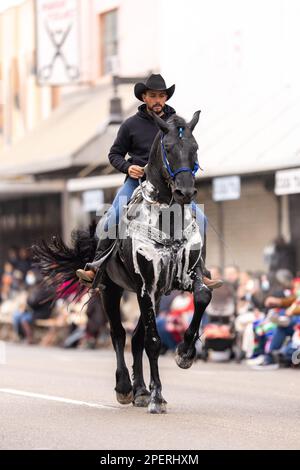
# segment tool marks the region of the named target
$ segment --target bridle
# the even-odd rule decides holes
[[[163,140],[164,139],[164,135],[162,132],[160,142],[161,140],[161,145],[163,157],[163,161],[165,169],[167,170],[168,174],[172,180],[174,180],[177,174],[181,173],[182,172],[190,172],[194,177],[199,168],[199,164],[197,160],[195,163],[193,169],[186,167],[182,167],[174,171],[172,171],[170,164],[168,160]],[[182,139],[183,135],[183,129],[184,128],[180,127],[178,128],[179,134],[179,138]]]
[[[176,175],[182,172],[190,172],[194,177],[200,167],[198,161],[195,162],[193,169],[186,167],[182,167],[177,170],[172,171],[170,164],[168,160],[166,151],[164,145],[163,139],[164,137],[164,133],[162,133],[160,138],[161,146],[163,157],[163,163],[166,170],[170,179],[169,184],[173,186]],[[143,199],[147,202],[155,205],[156,201],[149,198],[145,193],[143,189],[141,178],[139,178],[139,183],[141,190]],[[179,138],[182,139],[184,127],[179,127],[178,130],[179,134]],[[169,206],[173,203],[173,193],[172,196]]]

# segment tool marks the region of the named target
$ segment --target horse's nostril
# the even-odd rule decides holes
[[[174,191],[177,196],[181,198],[191,198],[196,195],[197,191],[197,189],[193,188],[187,188],[183,190],[178,188]]]
[[[182,198],[186,196],[185,195],[180,189],[176,189],[174,192],[176,195]]]

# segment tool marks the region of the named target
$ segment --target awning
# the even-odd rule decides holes
[[[76,192],[90,190],[95,189],[99,189],[112,188],[121,186],[125,178],[125,174],[121,173],[116,174],[105,175],[83,178],[76,178],[68,180],[66,186],[68,192]]]
[[[50,117],[39,125],[22,139],[10,147],[0,152],[0,178],[16,175],[43,173],[71,167],[96,163],[104,165],[108,163],[107,155],[116,132],[115,128],[107,128],[109,116],[109,102],[114,93],[111,85],[106,84],[86,90],[68,98],[68,101],[55,110]],[[132,83],[118,86],[118,94],[122,100],[123,109],[125,116],[136,108],[137,102],[134,96]]]
[[[281,169],[298,167],[300,163],[300,88],[285,87],[275,92],[270,92],[269,96],[248,98],[234,103],[227,97],[227,109],[224,113],[224,106],[216,105],[215,109],[203,109],[199,124],[195,130],[195,135],[199,145],[199,164],[203,168],[202,177],[209,177],[229,175],[247,174],[270,171]]]
[[[64,180],[55,180],[36,182],[37,181],[17,182],[0,181],[0,201],[9,199],[20,198],[30,195],[30,196],[35,195],[45,194],[62,193],[66,189],[66,185]]]

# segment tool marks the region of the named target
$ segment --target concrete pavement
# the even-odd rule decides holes
[[[100,450],[119,449],[198,449],[300,449],[300,370],[285,369],[269,372],[252,371],[245,365],[196,362],[190,370],[182,370],[177,367],[172,356],[161,357],[159,361],[164,396],[168,402],[168,413],[164,415],[148,415],[145,409],[119,405],[116,401],[114,390],[115,358],[113,350],[83,351],[10,344],[6,344],[6,364],[0,366],[0,449],[96,449]],[[149,380],[148,362],[145,358],[146,384]],[[132,359],[128,353],[127,365],[131,367]]]

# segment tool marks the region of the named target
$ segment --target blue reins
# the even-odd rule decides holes
[[[163,155],[163,161],[169,175],[172,179],[174,179],[178,173],[185,172],[190,172],[194,177],[199,168],[199,164],[198,161],[195,162],[193,170],[190,168],[186,167],[182,167],[177,170],[173,172],[170,166],[167,156],[163,141],[164,135],[162,132],[161,139],[161,144]],[[179,126],[178,132],[179,130],[179,138],[182,139],[183,135],[183,128]]]

